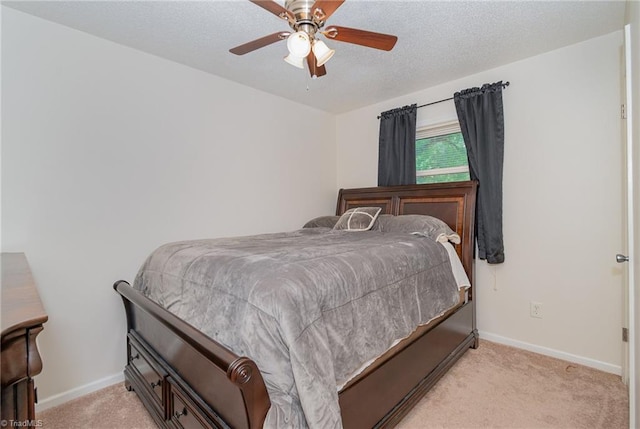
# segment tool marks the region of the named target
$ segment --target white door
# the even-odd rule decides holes
[[[640,368],[637,358],[640,353],[637,349],[640,327],[640,320],[638,320],[636,311],[639,307],[640,293],[636,293],[636,260],[640,254],[639,244],[634,229],[635,221],[640,217],[638,202],[639,189],[633,184],[637,182],[638,173],[634,168],[639,153],[638,136],[634,136],[634,124],[636,117],[634,110],[634,91],[638,91],[633,85],[638,85],[637,70],[633,70],[633,62],[637,60],[632,47],[637,49],[636,41],[632,39],[632,31],[631,24],[627,24],[624,31],[625,47],[624,51],[625,63],[625,98],[626,122],[625,132],[626,142],[626,187],[627,255],[617,255],[618,261],[626,264],[628,268],[626,302],[627,326],[629,330],[628,341],[626,345],[626,360],[623,364],[623,376],[628,383],[629,389],[630,429],[637,428],[639,423],[637,413],[639,407],[637,389],[639,384]],[[637,37],[637,28],[633,32]]]

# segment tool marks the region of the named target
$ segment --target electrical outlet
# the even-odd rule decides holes
[[[539,302],[532,302],[534,301],[530,302],[530,316],[533,318],[542,318],[543,316],[543,312],[542,314],[543,308],[543,304]]]

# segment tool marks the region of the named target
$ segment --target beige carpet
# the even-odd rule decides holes
[[[570,363],[482,340],[480,349],[468,351],[398,426],[402,429],[425,428],[601,428],[605,429],[628,428],[628,399],[626,386],[621,382],[620,377]],[[37,418],[42,420],[44,429],[65,428],[133,428],[156,428],[134,393],[126,391],[122,383],[39,413]]]

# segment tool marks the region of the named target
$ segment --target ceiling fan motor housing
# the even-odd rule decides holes
[[[324,14],[321,9],[317,9],[315,14],[311,11],[316,0],[285,0],[285,8],[289,10],[295,17],[295,22],[290,22],[290,26],[296,31],[303,31],[312,36],[324,25]]]

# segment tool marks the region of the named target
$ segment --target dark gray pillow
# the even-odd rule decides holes
[[[359,207],[357,208],[349,209],[343,214],[333,228],[335,230],[360,231],[366,231],[371,229],[375,222],[381,210],[381,207]]]
[[[442,240],[456,243],[460,243],[460,238],[446,223],[439,219],[428,215],[401,215],[397,216],[391,215],[382,215],[378,217],[374,230],[385,232],[397,232],[415,234],[425,236],[437,241]]]
[[[313,228],[322,227],[333,228],[340,218],[340,216],[319,216],[307,222],[302,228]]]

